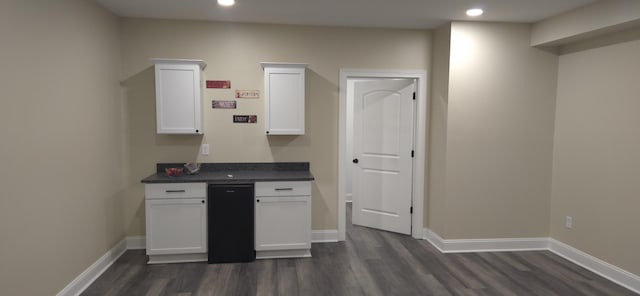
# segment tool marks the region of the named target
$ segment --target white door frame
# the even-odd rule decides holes
[[[343,242],[346,238],[346,177],[346,165],[352,163],[347,158],[346,147],[347,91],[348,79],[379,78],[405,78],[417,80],[416,105],[416,126],[414,133],[415,149],[413,182],[413,204],[412,227],[412,237],[419,239],[423,238],[423,230],[424,226],[423,217],[425,194],[424,186],[425,182],[425,170],[427,150],[427,116],[428,112],[426,71],[422,70],[379,70],[357,69],[340,69],[339,94],[339,140],[338,173],[338,240]]]

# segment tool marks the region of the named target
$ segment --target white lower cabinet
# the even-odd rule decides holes
[[[146,237],[146,250],[150,263],[195,262],[208,260],[207,235],[207,183],[158,183],[145,185]],[[271,258],[311,257],[311,181],[294,181],[292,182],[255,182],[255,241],[256,259]]]
[[[255,182],[255,243],[256,255],[257,259],[270,258],[303,257],[310,257],[311,239],[311,187],[310,182],[302,181],[294,182]]]
[[[207,204],[206,183],[172,183],[168,184],[145,184],[146,233],[146,250],[149,257],[149,263],[190,262],[207,260]]]

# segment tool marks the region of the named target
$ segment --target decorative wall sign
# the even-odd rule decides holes
[[[217,108],[224,109],[236,109],[236,101],[234,100],[213,100],[212,103],[212,108],[217,109]]]
[[[259,90],[236,90],[235,93],[235,98],[259,98]]]
[[[228,80],[207,80],[206,83],[206,88],[229,89],[231,85],[230,81]]]
[[[233,122],[236,123],[257,123],[257,115],[233,115]]]

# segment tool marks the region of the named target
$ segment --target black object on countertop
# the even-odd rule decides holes
[[[208,188],[208,263],[227,263],[250,262],[255,260],[256,255],[254,245],[254,184],[210,184]]]

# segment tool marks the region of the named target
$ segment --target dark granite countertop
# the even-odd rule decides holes
[[[165,173],[164,169],[168,167],[181,167],[185,164],[179,163],[161,163],[157,164],[155,173],[140,181],[143,183],[182,183],[191,182],[222,183],[249,183],[265,181],[310,181],[314,180],[313,175],[309,172],[309,162],[289,162],[285,163],[202,163],[201,168],[199,173],[194,175],[186,175],[186,173],[178,177],[168,177]]]

